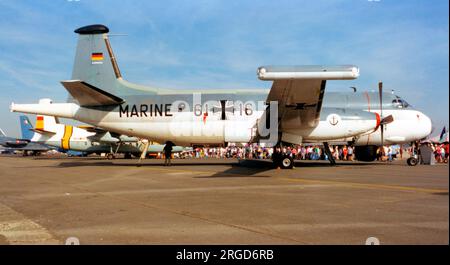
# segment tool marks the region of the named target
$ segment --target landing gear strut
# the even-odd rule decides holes
[[[413,142],[411,143],[412,149],[412,155],[411,157],[407,159],[407,164],[410,166],[417,166],[415,165],[419,164],[420,160],[419,148],[418,147],[419,144],[415,142]],[[417,144],[417,149],[416,147]]]
[[[143,139],[142,141],[144,142],[144,146],[142,150],[142,152],[138,161],[138,166],[142,165],[141,164],[141,162],[144,158],[145,159],[150,143],[147,139]]]
[[[328,142],[324,142],[323,144],[324,146],[324,150],[326,154],[329,161],[330,161],[331,165],[336,165],[336,162],[330,150]]]

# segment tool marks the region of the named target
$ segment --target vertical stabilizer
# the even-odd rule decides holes
[[[37,130],[56,133],[57,132],[57,128],[58,120],[53,116],[37,115],[36,118],[36,125],[35,129]],[[41,99],[40,101],[39,99],[39,104],[52,104],[52,101],[49,99]]]
[[[117,79],[122,79],[121,74],[119,69],[108,38],[109,29],[103,25],[90,25],[75,30],[75,33],[79,34],[72,76],[72,80],[78,80],[83,81],[102,90],[103,90],[115,95],[120,86],[117,81]]]
[[[24,115],[21,115],[20,118],[21,135],[22,139],[25,139],[30,140],[33,138],[34,132],[32,131],[33,127],[28,117]]]

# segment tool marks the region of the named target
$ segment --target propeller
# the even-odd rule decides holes
[[[384,126],[394,121],[394,119],[392,115],[389,115],[386,117],[383,116],[383,97],[382,99],[383,91],[383,83],[380,81],[378,84],[379,92],[380,110],[380,115],[381,119],[380,123],[381,137],[381,146],[384,147]]]

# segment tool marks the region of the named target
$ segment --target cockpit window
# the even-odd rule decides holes
[[[396,97],[392,102],[393,106],[397,108],[404,109],[402,108],[407,108],[411,105],[409,104],[404,100],[397,96]]]

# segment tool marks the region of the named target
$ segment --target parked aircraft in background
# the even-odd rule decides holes
[[[113,159],[118,154],[125,154],[125,158],[131,158],[133,155],[139,157],[145,144],[135,137],[130,137],[105,131],[101,129],[89,126],[80,126],[78,127],[70,125],[60,124],[57,118],[50,116],[37,115],[35,128],[30,127],[29,132],[34,133],[31,142],[35,143],[39,143],[54,147],[63,152],[76,156],[94,153],[98,154],[105,153],[108,159]],[[161,153],[163,149],[164,145],[151,144],[148,147],[147,155],[153,155],[156,153]],[[187,150],[179,146],[173,146],[173,152],[182,152]],[[20,116],[21,120],[31,124],[27,116]],[[40,100],[41,104],[51,103],[50,99],[44,99]]]
[[[264,142],[277,147],[286,144],[299,144],[311,142],[322,142],[328,148],[328,142],[344,140],[359,146],[356,150],[356,156],[372,159],[374,146],[386,144],[412,142],[426,137],[431,131],[431,120],[423,113],[414,109],[403,99],[393,94],[383,92],[381,84],[378,93],[325,92],[327,80],[345,80],[356,79],[359,75],[359,69],[353,65],[335,66],[304,66],[286,67],[266,66],[258,68],[257,75],[259,79],[273,81],[271,89],[176,90],[146,87],[130,83],[123,79],[111,47],[108,36],[109,29],[102,25],[91,25],[74,30],[79,36],[74,67],[71,80],[61,82],[73,99],[68,103],[36,104],[11,104],[11,111],[57,116],[74,119],[118,134],[129,135],[160,142],[171,141],[178,145],[225,145],[230,142]],[[281,154],[275,156],[274,162],[282,168],[292,168],[293,160],[288,156]]]
[[[2,153],[11,153],[17,151],[23,152],[23,155],[26,156],[29,154],[34,155],[38,155],[43,152],[49,151],[51,149],[47,146],[42,144],[30,142],[33,134],[29,129],[32,128],[31,124],[26,120],[21,120],[20,121],[21,130],[22,134],[22,138],[7,137],[3,130],[0,129],[0,146],[2,146]]]

